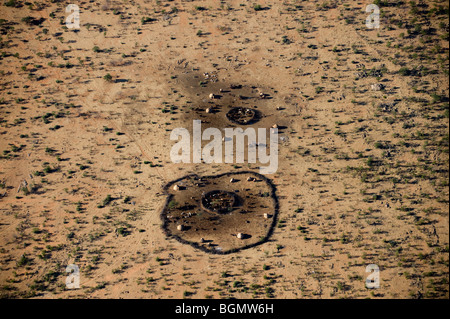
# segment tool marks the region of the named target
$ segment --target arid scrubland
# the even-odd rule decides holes
[[[365,8],[372,1],[234,1],[119,1],[87,0],[76,3],[80,8],[80,29],[68,29],[65,23],[67,1],[43,1],[1,0],[0,11],[0,295],[5,298],[449,298],[449,93],[449,30],[447,1],[374,1],[381,8],[380,29],[367,29]],[[162,186],[190,173],[202,176],[243,171],[257,171],[257,164],[174,164],[170,159],[170,132],[176,127],[187,127],[196,108],[217,103],[208,96],[217,88],[229,89],[229,82],[244,86],[233,103],[260,107],[270,122],[264,124],[280,126],[279,163],[277,173],[265,176],[275,185],[280,207],[272,236],[261,245],[226,255],[212,255],[167,237],[162,230],[160,215],[167,197]],[[70,263],[80,267],[80,289],[66,289],[66,268]],[[380,270],[380,289],[367,289],[365,285],[368,264],[377,264]],[[271,99],[260,99],[259,92],[268,92]]]

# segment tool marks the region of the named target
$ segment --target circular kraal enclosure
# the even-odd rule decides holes
[[[166,235],[175,239],[184,244],[190,245],[208,253],[225,254],[256,246],[267,241],[271,234],[277,218],[278,210],[278,201],[275,187],[270,180],[263,175],[248,171],[243,171],[210,176],[188,175],[168,183],[164,188],[167,198],[161,214],[162,228]]]

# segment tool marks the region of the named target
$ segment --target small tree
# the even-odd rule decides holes
[[[103,206],[105,206],[109,204],[112,200],[111,194],[110,196],[109,193],[103,201]]]
[[[19,267],[24,266],[30,263],[31,260],[23,254],[17,262],[16,265]]]
[[[103,78],[104,80],[108,82],[112,82],[112,77],[108,72]]]
[[[255,4],[253,8],[255,11],[259,11],[263,10],[262,6],[258,4]]]
[[[9,0],[5,2],[5,6],[10,7],[17,7],[18,4],[16,0]]]

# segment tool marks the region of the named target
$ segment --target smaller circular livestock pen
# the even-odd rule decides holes
[[[258,121],[261,116],[259,111],[258,111],[254,109],[241,107],[232,107],[226,114],[227,119],[235,124],[246,125],[252,124]]]

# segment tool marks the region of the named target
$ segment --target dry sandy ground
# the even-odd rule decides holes
[[[370,30],[365,25],[367,1],[165,1],[79,1],[81,25],[79,30],[64,29],[66,1],[27,2],[19,0],[1,2],[0,177],[0,289],[3,298],[422,298],[448,298],[449,227],[448,36],[448,4],[444,1],[381,1],[381,28]],[[184,85],[183,76],[215,72],[219,83],[235,83],[272,92],[264,106],[282,127],[278,172],[268,176],[276,186],[280,204],[277,225],[269,242],[234,254],[211,255],[164,236],[159,215],[164,204],[163,185],[187,174],[210,175],[233,171],[259,169],[256,164],[175,164],[170,161],[170,130],[188,124],[183,119],[185,111],[208,98],[208,88]],[[66,265],[75,263],[81,271],[80,289],[65,289]],[[366,289],[366,265],[377,264],[380,270],[380,289]],[[372,90],[372,84],[381,83],[385,90]],[[103,79],[109,73],[112,81]]]

